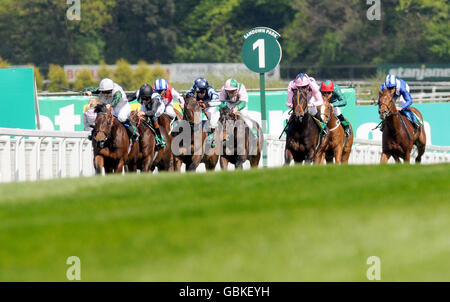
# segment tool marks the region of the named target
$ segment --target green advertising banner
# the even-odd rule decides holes
[[[33,68],[10,68],[8,69],[0,69],[0,89],[1,93],[0,106],[0,127],[9,128],[32,129],[36,129],[35,95],[34,80],[34,75]]]
[[[450,112],[450,103],[437,103],[433,104],[412,104],[416,108],[423,114],[425,130],[427,138],[427,145],[450,146],[450,125],[448,122],[447,113]],[[378,130],[373,130],[380,122],[377,105],[371,106],[358,106],[356,118],[352,120],[352,124],[356,137],[362,139],[372,139],[381,141],[382,133]]]
[[[380,64],[377,66],[377,70],[385,74],[392,74],[404,80],[413,81],[450,81],[450,64]]]
[[[42,129],[46,130],[69,131],[84,131],[83,116],[84,107],[88,104],[89,97],[79,96],[72,97],[43,97],[39,98]],[[342,89],[347,100],[347,106],[342,109],[343,115],[351,121],[354,131],[355,137],[363,139],[372,139],[381,140],[381,132],[378,130],[371,130],[377,126],[380,121],[377,106],[356,106],[356,101],[355,90],[351,88]],[[450,110],[450,103],[438,103],[434,104],[418,104],[414,106],[420,110],[424,117],[426,131],[429,144],[444,146],[450,146],[450,125],[446,119],[446,115]],[[288,118],[289,109],[286,105],[287,91],[271,91],[266,93],[268,118],[268,133],[278,137],[283,129]],[[250,116],[259,122],[261,121],[261,117],[259,97],[259,92],[249,92],[249,103],[248,107]],[[132,110],[138,110],[140,105],[134,101],[132,104]],[[176,109],[179,104],[175,104]]]

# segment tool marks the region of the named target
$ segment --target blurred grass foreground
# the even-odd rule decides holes
[[[371,255],[381,259],[381,281],[450,281],[450,206],[449,165],[418,166],[389,165],[385,166],[303,166],[231,172],[111,176],[0,185],[0,281],[66,281],[67,257],[76,256],[81,260],[81,281],[367,281],[366,273],[370,266],[366,262]]]

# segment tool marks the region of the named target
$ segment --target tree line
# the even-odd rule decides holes
[[[102,60],[111,65],[121,58],[133,63],[143,60],[150,63],[211,62],[241,62],[242,35],[251,28],[259,26],[271,27],[281,34],[280,43],[283,49],[282,63],[293,62],[325,65],[329,64],[408,63],[450,63],[449,1],[436,0],[381,0],[380,20],[368,20],[366,11],[372,6],[361,0],[322,0],[189,0],[81,0],[81,21],[69,21],[66,14],[70,5],[61,0],[0,0],[0,57],[14,65],[31,64],[45,69],[51,64],[97,64]]]

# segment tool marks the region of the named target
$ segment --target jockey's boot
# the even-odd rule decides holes
[[[414,121],[412,122],[413,126],[415,129],[415,131],[419,130],[422,125],[420,121],[415,115],[414,113],[412,114],[413,116]]]
[[[133,141],[137,141],[139,137],[139,134],[137,130],[136,126],[132,125],[130,125],[130,127],[132,130],[131,129],[132,134],[131,137]]]
[[[161,134],[158,122],[154,122],[153,124],[155,131],[156,149],[158,150],[165,147],[167,145],[165,141],[164,136]]]
[[[338,116],[338,118],[340,121],[344,129],[345,133],[346,136],[348,137],[351,133],[350,124],[348,120],[347,120],[342,114]]]
[[[210,142],[211,140],[211,147],[215,147],[216,145],[214,138],[214,136],[215,128],[211,128],[209,132],[207,134],[207,138]]]
[[[126,120],[123,124],[127,130],[129,136],[133,142],[138,140],[139,136],[139,134],[135,125],[132,124],[130,120]]]
[[[328,135],[328,131],[326,127],[326,123],[324,122],[323,121],[318,111],[314,117],[318,120],[319,120],[319,125],[321,132],[324,136]]]

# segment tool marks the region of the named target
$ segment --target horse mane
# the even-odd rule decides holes
[[[224,117],[225,118],[229,117],[230,118],[234,118],[234,114],[232,113],[232,109],[231,109],[227,106],[223,107],[222,106],[219,110],[220,114],[220,117]]]
[[[102,103],[98,104],[97,104],[94,110],[95,113],[102,113],[106,112],[106,105]]]

